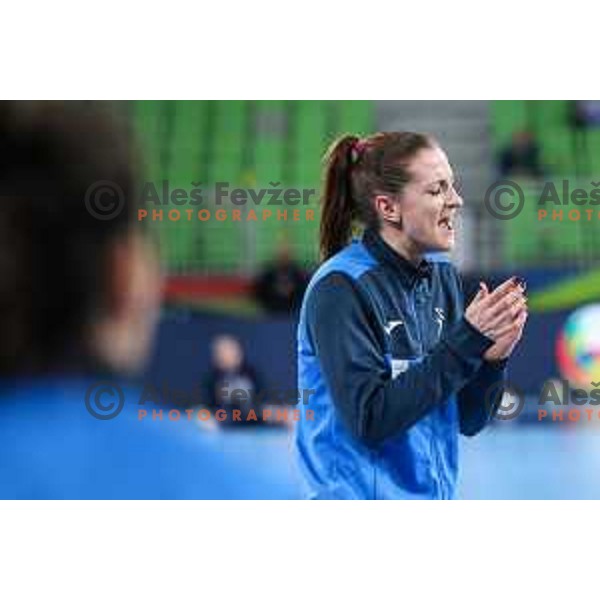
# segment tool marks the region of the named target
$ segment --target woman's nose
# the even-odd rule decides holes
[[[464,203],[463,199],[459,193],[453,188],[448,199],[448,206],[451,208],[458,208],[462,207]]]

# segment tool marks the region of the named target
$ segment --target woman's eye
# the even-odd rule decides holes
[[[437,189],[430,190],[430,194],[436,196],[441,194],[442,193],[442,189],[441,188],[437,188]]]

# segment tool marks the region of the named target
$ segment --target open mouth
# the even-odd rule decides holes
[[[454,231],[454,223],[451,217],[450,216],[442,218],[439,222],[439,226],[447,230],[448,231]]]

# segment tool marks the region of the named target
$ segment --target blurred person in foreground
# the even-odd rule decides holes
[[[129,378],[144,366],[159,312],[161,281],[157,252],[136,220],[133,150],[127,134],[103,107],[70,103],[4,103],[0,103],[0,342],[0,436],[3,446],[0,455],[0,498],[73,498],[276,498],[294,495],[287,485],[263,477],[254,466],[229,463],[210,439],[203,438],[193,422],[139,419],[139,393]],[[108,195],[93,195],[94,186],[105,186]],[[110,408],[121,407],[120,392],[124,401],[120,412],[110,419]]]

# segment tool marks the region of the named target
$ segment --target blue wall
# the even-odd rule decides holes
[[[207,372],[210,362],[210,346],[212,338],[219,334],[228,333],[240,339],[245,349],[248,361],[259,371],[270,389],[294,389],[296,384],[295,323],[288,318],[270,319],[259,319],[242,318],[177,309],[165,311],[159,328],[155,352],[145,380],[160,383],[167,381],[172,386],[185,391],[191,391]]]
[[[274,319],[270,318],[256,319],[242,318],[181,310],[165,311],[158,334],[156,349],[146,380],[160,383],[167,381],[169,385],[185,391],[190,391],[206,372],[210,361],[210,340],[218,334],[229,333],[241,339],[250,362],[264,377],[268,386],[274,389],[292,389],[296,387],[295,321],[284,318]],[[526,393],[537,393],[546,379],[559,376],[555,366],[554,350],[556,337],[567,316],[567,311],[541,314],[531,314],[522,341],[510,361],[509,379]]]

